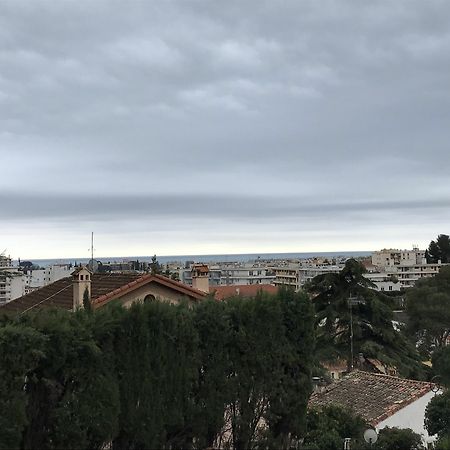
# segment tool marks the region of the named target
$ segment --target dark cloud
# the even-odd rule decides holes
[[[210,195],[206,194],[180,195],[157,194],[153,195],[111,195],[107,194],[81,195],[54,195],[42,197],[36,195],[10,194],[0,194],[4,220],[64,219],[75,220],[90,220],[94,221],[111,220],[125,216],[133,219],[182,217],[186,219],[196,218],[203,219],[213,218],[223,221],[251,220],[258,221],[263,220],[271,222],[288,218],[295,219],[308,218],[318,220],[325,220],[331,216],[341,218],[353,214],[369,213],[415,215],[423,213],[442,214],[450,207],[450,199],[395,201],[350,202],[338,201],[330,203],[318,203],[312,198],[297,196],[276,197],[265,195],[256,196],[236,195]]]
[[[405,228],[404,239],[429,241],[437,230],[436,224],[449,220],[450,186],[448,182],[450,99],[447,76],[450,70],[450,6],[444,0],[359,3],[344,1],[205,1],[141,2],[17,1],[0,3],[0,151],[2,172],[0,183],[2,214],[0,232],[7,233],[13,226],[20,236],[17,220],[62,221],[78,217],[80,227],[102,228],[107,220],[114,234],[112,219],[145,222],[164,231],[164,226],[151,220],[156,215],[187,224],[191,218],[214,217],[223,222],[223,233],[231,244],[247,232],[236,220],[254,221],[255,235],[261,223],[295,228],[297,220],[302,220],[301,233],[291,236],[298,248],[304,237],[315,234],[317,220],[329,223],[330,244],[347,248],[357,245],[345,235],[347,226],[367,227],[379,242],[390,237],[389,221]],[[14,252],[21,242],[12,239],[6,244]],[[202,243],[197,241],[190,252],[201,251]],[[345,223],[348,214],[357,222]]]

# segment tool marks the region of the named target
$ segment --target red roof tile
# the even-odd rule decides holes
[[[374,427],[379,423],[432,390],[433,385],[431,383],[399,378],[391,376],[360,371],[354,371],[340,380],[332,383],[322,392],[313,393],[309,401],[309,408],[318,408],[334,404],[348,409],[360,416]]]
[[[132,273],[110,273],[104,274],[94,273],[91,278],[91,298],[94,308],[97,308],[116,298],[120,297],[146,284],[153,282],[170,288],[180,293],[180,296],[186,296],[192,299],[197,300],[204,298],[206,294],[181,283],[170,279],[161,275],[157,275]],[[32,292],[26,295],[7,303],[0,308],[0,312],[23,313],[32,309],[36,309],[50,306],[71,310],[73,305],[73,295],[72,278],[68,277],[57,281]]]

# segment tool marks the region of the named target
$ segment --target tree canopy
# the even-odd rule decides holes
[[[442,394],[434,397],[427,406],[425,416],[425,426],[429,434],[433,435],[437,434],[439,439],[443,441],[450,440],[450,391],[447,391]]]
[[[414,432],[408,428],[402,429],[394,427],[387,427],[380,430],[378,434],[378,439],[375,448],[378,450],[420,450],[424,449],[421,435]]]
[[[406,308],[409,318],[408,330],[423,351],[428,354],[434,349],[441,347],[445,344],[450,334],[450,267],[442,267],[440,271],[435,277],[419,279],[413,288],[408,289],[406,296]]]
[[[449,235],[444,234],[440,234],[436,239],[431,241],[427,250],[426,253],[427,262],[432,263],[438,263],[439,260],[443,263],[450,263],[450,239]]]
[[[423,377],[422,369],[417,351],[393,325],[393,299],[372,289],[373,284],[364,277],[365,269],[359,262],[350,258],[339,273],[332,273],[320,275],[314,278],[305,288],[312,295],[316,313],[317,340],[318,356],[321,361],[341,359],[347,360],[350,367],[360,352],[365,356],[378,359],[389,366],[395,366],[402,375],[417,378]],[[351,361],[350,341],[351,333],[353,327],[353,361]]]
[[[308,411],[307,420],[307,432],[305,436],[303,448],[306,450],[320,450],[324,449],[331,450],[341,450],[343,447],[344,438],[351,438],[352,448],[361,448],[363,445],[363,435],[364,431],[368,426],[363,419],[353,414],[352,412],[338,406],[332,405],[319,409],[313,409]]]
[[[314,348],[313,309],[307,296],[282,289],[277,296],[260,295],[252,299],[232,299],[226,302],[207,300],[192,308],[184,304],[176,306],[160,302],[135,303],[129,310],[113,304],[95,311],[80,310],[75,313],[47,309],[13,318],[0,317],[0,449],[57,449],[61,448],[100,449],[108,445],[113,449],[200,449],[220,445],[240,450],[261,447],[287,449],[301,441],[306,425],[306,406],[311,390],[311,372]]]
[[[450,389],[450,346],[446,346],[438,349],[433,353],[432,358],[432,363],[433,371],[437,379],[438,383]]]

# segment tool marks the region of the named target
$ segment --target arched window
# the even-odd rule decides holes
[[[150,294],[148,294],[144,299],[144,303],[151,302],[156,300],[156,297],[154,295]]]

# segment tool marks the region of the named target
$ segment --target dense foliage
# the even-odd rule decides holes
[[[434,374],[438,383],[450,389],[450,346],[445,346],[447,347],[440,348],[433,352],[432,359],[432,365]]]
[[[313,311],[309,299],[303,295],[282,289],[276,298],[261,295],[254,299],[233,299],[227,302],[206,301],[193,308],[156,302],[133,305],[129,310],[115,305],[95,311],[69,312],[50,310],[0,320],[0,448],[49,449],[66,448],[99,449],[110,443],[113,449],[201,449],[214,446],[242,449],[269,447],[282,449],[297,446],[305,431],[307,401],[311,390],[310,377],[314,350]]]
[[[381,450],[420,450],[424,448],[421,435],[414,432],[410,428],[403,429],[386,427],[380,430],[376,444],[372,446],[374,449]]]
[[[414,288],[409,289],[406,294],[406,308],[409,318],[408,330],[423,352],[428,354],[436,348],[444,346],[447,340],[450,336],[450,267],[446,266],[441,268],[440,272],[433,278],[425,278],[418,281]]]
[[[436,450],[450,450],[450,391],[448,390],[450,387],[450,347],[449,346],[434,351],[432,357],[433,369],[435,376],[434,380],[444,389],[448,389],[442,394],[434,397],[427,406],[425,420],[425,426],[430,434],[438,434],[438,441],[436,445]]]
[[[441,441],[450,440],[450,391],[446,391],[446,392],[433,398],[427,406],[425,417],[425,426],[429,434],[432,435],[437,434]]]
[[[360,352],[366,357],[379,359],[388,366],[396,367],[401,375],[413,378],[423,378],[424,374],[417,351],[393,325],[393,311],[394,299],[374,290],[371,282],[364,277],[365,269],[357,260],[349,259],[340,273],[331,273],[317,276],[306,286],[306,290],[314,297],[313,303],[317,312],[316,320],[318,356],[321,361],[343,359],[347,360],[350,368],[352,363],[356,366],[356,359]],[[353,328],[353,360],[351,360],[350,342],[351,330],[351,324]]]
[[[363,433],[368,427],[364,420],[350,412],[338,406],[329,406],[317,410],[313,409],[307,412],[307,431],[304,441],[304,450],[320,450],[324,449],[331,450],[339,450],[343,448],[343,443],[345,438],[350,438],[351,442],[352,448],[361,448],[363,445]]]
[[[426,258],[428,263],[437,263],[440,261],[443,263],[450,263],[450,239],[449,235],[441,234],[436,239],[431,241],[428,248],[426,252]]]

